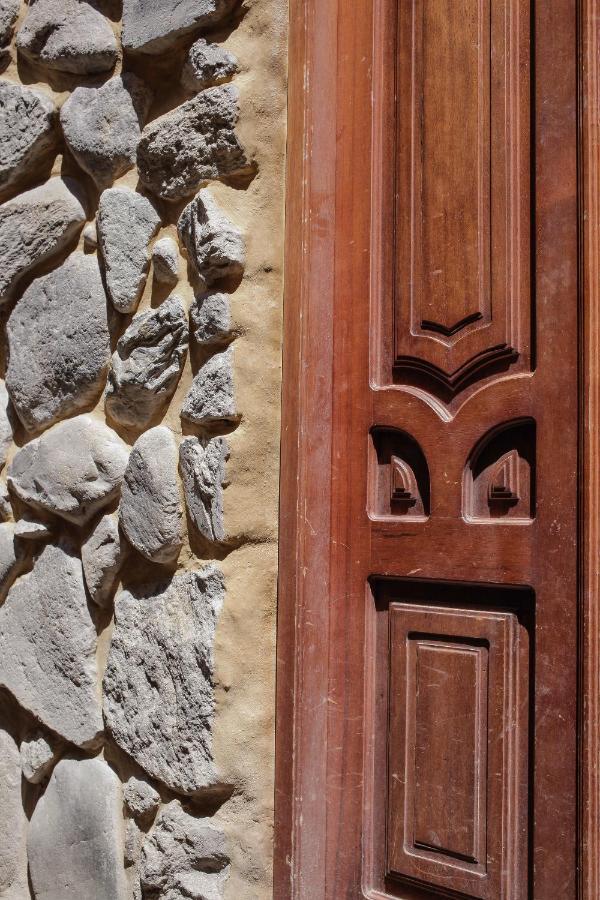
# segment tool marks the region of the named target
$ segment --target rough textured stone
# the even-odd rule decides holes
[[[84,524],[100,509],[118,495],[128,456],[128,449],[115,432],[104,424],[85,414],[58,424],[36,439],[31,441],[18,451],[8,469],[8,483],[20,499],[36,508],[50,511],[75,524]]]
[[[142,134],[137,153],[137,164],[141,180],[150,190],[169,200],[181,199],[193,193],[204,180],[228,178],[251,172],[252,166],[234,130],[238,117],[238,89],[231,84],[208,89],[147,125]]]
[[[60,267],[32,282],[11,312],[7,326],[9,353],[6,383],[10,396],[21,422],[29,431],[36,431],[88,406],[99,394],[103,386],[110,358],[110,341],[107,317],[107,301],[96,258],[75,252]]]
[[[103,192],[100,199],[97,220],[98,236],[105,267],[107,288],[114,307],[121,313],[133,313],[137,307],[146,281],[149,264],[148,244],[159,228],[160,220],[158,214],[148,199],[126,187],[116,187]]]
[[[113,419],[125,425],[143,427],[163,408],[173,394],[181,374],[188,350],[188,324],[186,311],[182,300],[173,294],[157,308],[137,315],[118,342],[116,351],[113,355],[106,391],[106,408]]]
[[[223,343],[229,340],[237,334],[238,330],[232,326],[229,295],[223,293],[213,292],[196,297],[190,311],[193,337],[199,346],[209,346]]]
[[[94,744],[102,730],[102,718],[97,689],[96,632],[88,610],[80,561],[68,548],[50,544],[44,547],[36,561],[32,572],[24,575],[13,586],[0,610],[0,683],[8,689],[20,704],[56,733],[80,747]]]
[[[196,818],[185,812],[179,801],[174,800],[161,811],[154,828],[144,843],[140,868],[141,881],[145,896],[167,898],[171,900],[222,900],[230,862],[227,838],[224,833],[207,818]]]
[[[223,578],[216,566],[210,565],[200,572],[176,576],[167,584],[147,586],[136,592],[123,591],[117,598],[115,606],[115,623],[104,681],[104,708],[107,725],[118,745],[149,774],[179,793],[194,794],[223,790],[215,777],[212,754],[212,720],[214,707],[213,646],[216,620],[223,602]]]
[[[50,742],[48,738],[42,731],[38,730],[21,742],[20,755],[22,772],[25,779],[31,783],[36,784],[42,783],[50,773],[57,758],[58,750]]]
[[[63,759],[56,765],[45,793],[40,799],[32,816],[28,840],[28,850],[31,878],[36,900],[125,900],[125,877],[123,863],[124,828],[121,816],[122,790],[118,777],[101,758],[86,759]]]
[[[29,897],[27,870],[26,840],[28,821],[22,806],[21,783],[21,769],[19,751],[14,740],[7,732],[0,728],[0,897],[4,900],[24,900]]]
[[[51,69],[80,74],[93,74],[108,71],[114,66],[117,58],[117,46],[114,34],[107,20],[85,0],[37,0],[29,8],[27,16],[17,35],[16,45],[19,51],[26,57]]]
[[[81,86],[75,89],[61,109],[60,119],[66,142],[80,166],[92,177],[100,189],[109,187],[115,179],[133,166],[135,162],[137,144],[149,109],[152,94],[137,75],[129,73],[115,77],[98,87]]]
[[[152,259],[154,271],[154,276],[159,283],[172,284],[177,282],[179,274],[179,256],[177,244],[173,239],[167,236],[156,241],[152,250]]]
[[[119,508],[119,520],[124,533],[134,548],[151,561],[168,564],[176,560],[182,545],[182,505],[177,476],[177,445],[172,432],[165,426],[158,426],[147,431],[138,438],[131,452],[123,480],[121,500]]]
[[[0,601],[4,598],[17,576],[24,570],[25,549],[16,538],[14,523],[5,522],[0,525]]]
[[[13,440],[13,433],[12,422],[13,414],[11,408],[9,395],[4,381],[0,380],[0,469],[2,469],[6,462],[7,456]]]
[[[209,190],[203,189],[197,195],[192,202],[185,207],[178,222],[178,231],[191,263],[208,287],[222,279],[240,278],[243,273],[245,262],[245,250],[242,235],[224,214],[214,200]]]
[[[126,867],[134,866],[138,860],[145,835],[141,830],[134,819],[128,819],[125,824],[124,862]]]
[[[0,83],[0,190],[4,190],[17,184],[26,176],[31,175],[31,170],[43,160],[56,145],[56,109],[53,100],[42,92],[2,79]]]
[[[6,521],[11,519],[13,515],[12,506],[7,484],[5,479],[0,479],[0,521]]]
[[[187,90],[196,91],[221,83],[235,74],[238,70],[238,63],[234,54],[217,44],[207,42],[204,38],[199,38],[190,48],[186,62],[183,67],[181,79],[183,85]]]
[[[186,437],[180,445],[180,469],[188,512],[192,520],[200,532],[207,540],[220,542],[225,539],[223,515],[223,487],[225,480],[225,465],[229,455],[228,445],[224,438],[218,437],[203,441],[196,437]]]
[[[32,518],[29,514],[26,514],[16,522],[14,532],[16,538],[29,541],[45,540],[51,536],[52,532],[51,526],[47,523]]]
[[[6,47],[12,38],[14,28],[20,9],[20,0],[0,0],[0,48]]]
[[[98,606],[105,607],[109,602],[116,584],[118,575],[125,557],[125,546],[118,527],[118,517],[114,514],[108,514],[100,518],[81,548],[81,557],[86,584],[92,601]]]
[[[208,426],[220,421],[235,424],[239,421],[240,415],[235,408],[232,368],[232,348],[227,349],[212,356],[197,373],[184,400],[181,415],[185,420],[198,425]]]
[[[81,200],[82,193],[80,185],[74,179],[55,177],[43,185],[22,193],[0,206],[0,305],[10,299],[12,292],[20,277],[37,265],[58,253],[75,237],[86,217]]]
[[[133,776],[128,779],[124,789],[124,799],[125,807],[129,815],[144,825],[148,825],[157,811],[160,803],[160,797],[158,793],[148,782]]]
[[[153,54],[160,53],[173,46],[182,38],[194,31],[215,25],[223,20],[237,4],[238,0],[123,0],[123,24],[122,39],[123,47],[130,50]]]
[[[84,247],[86,251],[90,252],[97,248],[98,239],[95,221],[87,224],[83,231]]]

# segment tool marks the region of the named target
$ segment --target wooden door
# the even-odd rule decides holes
[[[485,900],[594,900],[589,852],[596,831],[585,822],[596,761],[580,751],[595,741],[582,701],[594,676],[585,675],[587,594],[582,562],[589,558],[584,413],[589,391],[583,245],[586,172],[579,137],[583,8],[573,0],[386,0],[350,3],[293,4],[292,89],[283,475],[277,805],[276,897],[315,900],[452,897]],[[294,128],[304,136],[295,148]]]

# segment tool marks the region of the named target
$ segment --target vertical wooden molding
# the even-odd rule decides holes
[[[599,77],[600,29],[600,0],[581,0],[581,115],[582,159],[581,199],[583,266],[583,331],[584,353],[582,428],[583,547],[582,552],[583,599],[582,620],[582,696],[581,719],[583,732],[581,770],[581,895],[584,900],[596,900],[600,895],[600,554],[600,81]]]
[[[332,430],[331,411],[333,348],[333,273],[335,213],[336,139],[337,0],[290,0],[286,238],[280,511],[280,558],[278,624],[274,869],[274,897],[280,900],[307,898],[324,900],[326,833],[326,742],[328,707],[329,599],[329,560]]]

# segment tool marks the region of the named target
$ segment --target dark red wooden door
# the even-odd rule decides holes
[[[478,898],[482,900],[576,900],[578,864],[577,749],[578,723],[578,266],[577,17],[575,0],[376,0],[368,3],[334,3],[335,44],[330,46],[332,85],[323,85],[323,102],[335,119],[313,139],[331,162],[313,202],[322,204],[312,239],[327,242],[331,268],[322,282],[332,306],[324,309],[322,342],[305,350],[307,363],[321,372],[323,430],[306,453],[298,495],[308,521],[302,577],[314,596],[303,655],[303,710],[294,714],[301,743],[295,790],[306,800],[306,819],[295,821],[291,896],[302,898]]]

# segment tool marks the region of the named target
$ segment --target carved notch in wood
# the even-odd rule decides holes
[[[425,458],[418,444],[407,433],[397,429],[375,428],[371,434],[372,442],[370,458],[370,488],[369,511],[373,517],[401,516],[421,519],[429,515],[429,474]]]
[[[535,429],[532,421],[521,421],[514,423],[509,423],[487,435],[475,449],[465,472],[463,492],[464,513],[467,520],[476,522],[493,520],[530,521],[535,515],[534,492]]]

